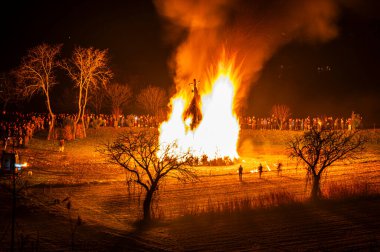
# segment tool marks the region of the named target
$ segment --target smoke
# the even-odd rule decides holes
[[[338,4],[332,0],[320,0],[316,1],[304,0],[210,0],[205,1],[199,0],[188,0],[184,1],[172,0],[156,0],[155,4],[159,14],[166,20],[166,37],[173,43],[181,39],[170,62],[170,66],[174,71],[174,79],[178,90],[188,86],[189,81],[193,78],[206,79],[207,70],[220,59],[222,52],[231,57],[235,57],[236,63],[241,66],[241,82],[238,88],[237,99],[243,102],[252,83],[256,81],[266,61],[282,46],[295,40],[310,43],[316,43],[328,41],[338,35],[338,30],[335,22],[338,15]]]

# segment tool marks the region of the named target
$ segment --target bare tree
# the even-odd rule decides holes
[[[5,111],[8,104],[15,101],[19,98],[16,86],[13,79],[11,75],[7,73],[1,73],[0,78],[0,101],[2,104],[2,110]]]
[[[166,93],[162,88],[156,87],[150,85],[146,88],[141,91],[137,97],[137,102],[145,112],[151,115],[157,116],[167,103],[166,97]]]
[[[358,133],[358,131],[342,131],[318,130],[313,128],[312,130],[306,132],[301,136],[297,136],[289,141],[290,157],[305,163],[308,174],[312,176],[312,182],[311,199],[317,199],[321,196],[320,183],[321,176],[326,169],[338,160],[351,160],[360,158],[358,154],[362,151],[367,140],[363,135]]]
[[[55,121],[55,115],[52,110],[50,99],[50,90],[52,86],[56,84],[56,78],[54,70],[59,66],[57,58],[61,50],[62,45],[51,45],[43,44],[29,50],[27,54],[22,60],[20,67],[14,71],[18,84],[18,88],[21,94],[25,97],[30,97],[39,92],[42,92],[45,96],[47,109],[51,118],[49,129],[48,139],[53,138],[53,133]]]
[[[75,47],[71,60],[62,62],[62,67],[66,70],[78,89],[78,112],[74,118],[74,138],[76,135],[76,129],[79,122],[81,121],[83,126],[83,136],[86,137],[86,132],[84,118],[86,107],[90,93],[102,86],[105,87],[113,75],[108,66],[107,50],[101,50],[92,48],[92,47],[89,48]]]
[[[190,180],[194,180],[198,177],[191,167],[194,161],[191,152],[175,153],[176,147],[175,143],[163,146],[158,143],[158,131],[153,131],[143,130],[137,131],[129,130],[122,134],[112,143],[107,144],[100,152],[107,157],[109,162],[119,165],[132,175],[134,182],[145,189],[146,195],[143,204],[144,219],[147,220],[151,219],[151,203],[155,193],[162,182],[169,177],[172,177],[183,181]]]
[[[282,130],[283,125],[291,114],[290,112],[290,108],[286,105],[283,105],[277,104],[272,107],[272,115],[276,118],[279,129]]]
[[[131,100],[132,95],[132,91],[129,85],[126,84],[124,85],[116,83],[115,84],[109,85],[106,90],[107,92],[107,96],[111,102],[112,110],[112,114],[118,118],[122,111],[122,106],[128,104]]]

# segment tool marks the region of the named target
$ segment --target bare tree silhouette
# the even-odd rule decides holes
[[[290,112],[290,108],[286,105],[283,105],[277,104],[272,107],[272,115],[276,118],[279,129],[282,130],[283,126],[283,125],[291,114]]]
[[[48,139],[52,139],[55,122],[55,115],[52,111],[50,97],[50,90],[52,86],[56,84],[55,70],[59,65],[57,58],[61,50],[62,45],[52,45],[42,44],[29,50],[26,56],[22,60],[21,64],[14,72],[18,85],[18,92],[25,97],[30,97],[39,92],[41,92],[45,95],[47,109],[51,118],[49,129]]]
[[[132,95],[132,90],[129,85],[126,84],[122,85],[124,84],[114,83],[116,84],[112,84],[107,87],[106,92],[107,96],[111,102],[112,110],[112,114],[117,118],[122,112],[122,106],[127,104],[131,101]]]
[[[153,86],[152,87],[151,85],[141,91],[137,97],[137,102],[145,112],[151,115],[157,116],[167,103],[166,92],[161,88]]]
[[[78,89],[78,112],[74,118],[74,138],[76,135],[77,124],[81,121],[83,126],[83,136],[86,137],[86,133],[84,120],[84,116],[90,93],[102,86],[106,86],[113,75],[108,66],[108,61],[107,50],[101,50],[90,47],[90,48],[76,47],[70,60],[66,60],[62,62],[62,66],[68,73],[68,74]]]
[[[164,146],[158,143],[158,131],[140,130],[136,131],[128,130],[117,138],[113,143],[109,143],[99,150],[102,154],[106,156],[109,162],[119,165],[132,175],[133,181],[144,189],[146,193],[143,205],[144,220],[151,220],[151,204],[155,193],[162,182],[169,177],[175,178],[182,181],[192,180],[196,180],[197,176],[195,172],[191,167],[194,162],[194,159],[190,151],[182,152],[178,152],[175,143],[168,144]]]
[[[317,199],[321,197],[320,182],[321,176],[326,169],[338,160],[344,160],[342,159],[350,160],[359,158],[362,151],[367,140],[366,137],[356,131],[343,131],[321,130],[313,129],[306,132],[301,136],[297,136],[288,142],[288,146],[290,151],[290,157],[305,163],[308,174],[312,176],[312,182],[311,199]]]

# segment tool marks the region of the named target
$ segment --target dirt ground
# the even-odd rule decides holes
[[[120,131],[113,129],[101,129],[96,131],[89,131],[89,138],[66,143],[64,153],[58,152],[58,142],[49,142],[38,136],[32,139],[29,147],[20,151],[21,158],[29,163],[27,170],[33,173],[22,180],[28,186],[21,190],[17,205],[17,230],[16,234],[17,248],[24,247],[26,251],[67,251],[73,249],[79,251],[245,251],[260,250],[264,251],[325,250],[379,250],[380,196],[376,195],[342,200],[327,200],[317,203],[306,202],[309,193],[303,168],[287,158],[285,143],[289,133],[277,132],[243,131],[239,145],[239,152],[244,169],[243,182],[239,182],[237,171],[238,165],[218,167],[197,167],[200,179],[197,183],[182,184],[171,179],[160,187],[157,199],[152,207],[158,220],[154,223],[144,224],[136,222],[141,216],[141,202],[144,196],[139,188],[127,185],[124,170],[106,163],[96,150]],[[380,185],[380,145],[376,143],[370,143],[362,158],[354,163],[340,163],[330,169],[324,178],[322,186],[327,189],[331,183],[344,184],[354,182],[365,183],[378,190]],[[294,196],[297,202],[277,207],[255,208],[243,211],[214,213],[209,211],[228,206],[232,202],[252,201],[271,192],[285,192]],[[9,182],[2,180],[0,194],[0,251],[7,251],[10,244],[11,202],[6,187]],[[73,226],[79,215],[83,223],[75,230],[73,247],[71,243]],[[261,180],[255,170],[260,162],[265,166]],[[284,163],[282,174],[277,175],[276,166],[278,162]],[[67,210],[68,199],[72,207]]]

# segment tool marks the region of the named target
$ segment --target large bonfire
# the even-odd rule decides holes
[[[223,57],[216,66],[212,67],[208,70],[208,76],[206,82],[199,83],[195,80],[191,83],[192,89],[181,89],[172,97],[170,102],[171,112],[167,121],[163,122],[160,126],[160,144],[163,145],[175,143],[178,152],[181,152],[190,150],[197,158],[210,160],[223,159],[234,160],[238,158],[237,145],[240,128],[237,116],[235,110],[236,106],[235,99],[238,85],[240,81],[239,74],[239,67],[236,66],[233,59],[227,60]]]
[[[238,140],[239,126],[236,114],[237,101],[243,105],[246,101],[246,95],[250,90],[250,85],[257,80],[264,65],[279,48],[295,40],[315,42],[325,42],[337,36],[338,32],[336,21],[338,10],[336,1],[327,0],[313,1],[240,1],[218,0],[205,1],[193,0],[180,1],[176,0],[155,0],[154,2],[160,15],[165,19],[166,28],[168,32],[167,41],[178,45],[169,64],[173,71],[177,92],[171,100],[171,113],[168,120],[160,126],[160,144],[176,141],[178,146],[178,150],[192,149],[197,156],[207,155],[209,159],[217,158],[226,156],[232,159],[237,157],[236,145]],[[222,54],[221,61],[206,74],[205,72],[219,55],[223,48],[228,52],[235,53],[236,60],[242,67],[235,68],[233,59]],[[189,92],[189,81],[195,77],[200,79],[202,83],[192,83],[194,93]]]

